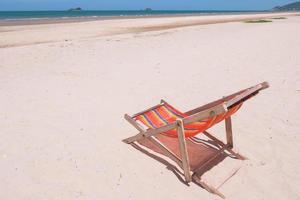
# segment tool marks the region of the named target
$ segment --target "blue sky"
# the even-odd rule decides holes
[[[116,10],[114,9],[122,10],[126,9],[130,10],[135,9],[142,9],[148,7],[159,10],[160,9],[174,9],[181,10],[179,9],[200,10],[257,10],[268,9],[272,8],[277,5],[282,5],[293,2],[289,0],[0,0],[0,10],[63,10],[67,9],[71,7],[75,7],[79,6],[87,10]]]

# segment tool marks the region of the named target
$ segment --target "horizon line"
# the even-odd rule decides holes
[[[152,9],[151,11],[147,11],[147,12],[158,11],[251,11],[272,11],[272,9],[240,9],[242,10],[236,9],[181,9]],[[89,11],[146,11],[144,7],[144,9],[123,9],[125,10],[119,9],[101,9],[97,10],[91,9],[84,9],[80,8],[83,10],[76,12]],[[26,11],[30,12],[35,11],[68,11],[73,8],[69,8],[70,9],[56,9],[42,10],[44,9],[38,10],[0,10],[0,12],[11,12]]]

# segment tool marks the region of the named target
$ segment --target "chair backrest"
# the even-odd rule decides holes
[[[181,119],[187,116],[187,115],[176,109],[169,104],[164,102],[154,107],[136,115],[133,117],[135,120],[140,122],[148,128],[157,128],[166,125],[175,121],[178,119]]]
[[[188,121],[184,119],[192,116],[204,111],[212,108],[219,105],[225,105],[226,109],[220,113],[200,120],[196,120],[186,124],[184,122],[185,133],[185,137],[191,137],[195,135],[208,129],[214,125],[233,115],[236,111],[240,109],[243,103],[243,102],[256,95],[261,90],[269,87],[268,83],[264,82],[264,83],[251,87],[228,96],[190,111],[183,113],[164,101],[160,104],[146,110],[142,112],[135,114],[132,118],[146,129],[154,129],[171,123],[179,119],[181,119],[185,122]],[[175,129],[164,133],[166,135],[172,137],[177,137],[177,133]]]
[[[179,119],[185,119],[188,115],[181,112],[167,103],[164,103],[134,117],[134,120],[147,129],[149,128],[152,129],[158,128],[165,125],[169,124]],[[242,103],[232,108],[221,114],[210,117],[194,122],[190,124],[184,124],[185,134],[186,137],[190,137],[194,136],[199,133],[204,131],[216,124],[222,121],[226,118],[232,115],[241,107]],[[166,135],[172,137],[177,137],[177,131],[174,129],[163,133]]]

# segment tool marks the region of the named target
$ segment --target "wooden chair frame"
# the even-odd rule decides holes
[[[197,172],[199,172],[206,166],[219,156],[221,153],[228,152],[238,159],[245,160],[247,158],[233,151],[233,138],[231,117],[225,119],[226,137],[227,142],[226,144],[206,131],[203,132],[204,135],[221,146],[221,149],[216,152],[211,158],[193,172],[190,171],[189,159],[187,150],[184,126],[201,120],[221,114],[227,111],[232,107],[256,95],[261,90],[268,88],[270,85],[266,82],[262,83],[238,92],[213,102],[189,111],[185,113],[189,116],[155,129],[145,129],[134,120],[135,117],[148,111],[156,108],[168,102],[161,100],[160,104],[138,113],[132,116],[125,114],[124,118],[140,132],[136,135],[123,140],[125,143],[130,144],[146,138],[159,148],[166,155],[178,164],[179,167],[183,170],[186,183],[194,181],[210,192],[218,195],[223,198],[226,197],[216,189],[203,181],[197,176]],[[181,159],[171,151],[157,139],[154,137],[157,135],[174,129],[177,130]]]

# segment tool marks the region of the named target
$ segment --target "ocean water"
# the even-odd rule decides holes
[[[80,18],[89,17],[87,18],[96,17],[102,17],[125,16],[140,16],[163,15],[203,15],[224,14],[243,13],[248,12],[246,13],[253,12],[259,12],[257,11],[225,11],[203,10],[199,11],[195,10],[194,11],[190,10],[156,10],[148,11],[144,10],[130,11],[112,11],[106,10],[108,11],[0,11],[0,20],[19,20],[40,19],[75,18]]]

